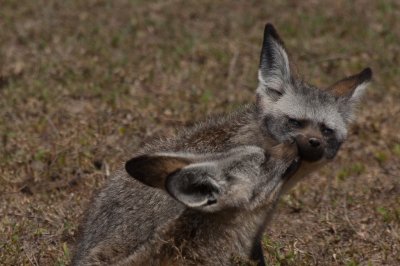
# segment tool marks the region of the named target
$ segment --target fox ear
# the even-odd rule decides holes
[[[168,177],[166,183],[166,190],[176,199],[187,206],[194,208],[203,207],[217,203],[220,193],[220,189],[218,183],[214,179],[218,171],[216,164],[211,162],[203,163],[190,165]]]
[[[147,155],[146,154],[134,158],[125,163],[125,168],[127,172],[130,176],[147,185],[153,187],[164,188],[165,181],[168,176],[173,173],[181,169],[190,164],[190,161],[187,159],[182,157],[165,155]]]
[[[153,155],[141,155],[130,160],[125,164],[125,168],[129,175],[144,184],[149,186],[165,190],[174,198],[189,207],[201,207],[213,204],[217,202],[217,198],[219,194],[219,187],[217,183],[213,178],[217,175],[218,169],[216,163],[209,162],[207,163],[192,163],[193,157],[187,156],[180,154],[155,154]]]
[[[369,68],[365,68],[364,70],[357,74],[343,79],[337,82],[328,88],[328,92],[336,96],[341,98],[345,98],[353,102],[358,102],[363,94],[366,88],[369,84],[372,78],[372,70]]]
[[[257,92],[259,96],[269,96],[273,99],[279,98],[284,92],[284,84],[291,82],[291,70],[288,56],[283,42],[272,24],[266,24],[264,32],[264,37],[263,41],[258,74],[259,84]]]

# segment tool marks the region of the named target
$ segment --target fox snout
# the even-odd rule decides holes
[[[307,136],[302,134],[297,136],[296,135],[295,141],[296,141],[300,157],[304,160],[307,161],[314,162],[319,160],[323,157],[324,153],[324,143],[322,139],[318,137],[314,136]]]

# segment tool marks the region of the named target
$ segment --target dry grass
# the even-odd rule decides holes
[[[375,73],[375,82],[362,105],[359,118],[352,129],[350,138],[334,162],[306,180],[284,199],[264,242],[268,261],[273,265],[400,265],[400,89],[400,19],[399,1],[370,0],[321,2],[315,1],[227,1],[130,1],[124,0],[56,1],[2,0],[0,11],[0,260],[1,265],[64,265],[68,263],[80,216],[94,191],[103,183],[109,173],[130,156],[128,151],[140,146],[147,138],[156,134],[168,135],[174,133],[176,127],[191,124],[209,114],[232,110],[239,105],[253,100],[259,52],[264,22],[271,21],[277,26],[305,78],[317,85],[325,86],[370,64]]]

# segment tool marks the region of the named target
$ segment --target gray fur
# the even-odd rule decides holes
[[[252,146],[243,146],[224,153],[212,154],[200,154],[168,153],[167,156],[188,158],[194,162],[171,175],[167,179],[184,179],[185,177],[210,178],[219,191],[216,202],[211,204],[187,204],[186,200],[174,200],[165,188],[161,189],[145,186],[123,172],[117,174],[100,194],[89,211],[87,225],[83,233],[87,238],[82,242],[74,263],[78,265],[160,265],[165,261],[182,265],[230,265],[233,256],[250,257],[251,249],[259,226],[265,218],[269,209],[274,206],[285,179],[284,173],[297,157],[297,146],[293,143],[277,145],[265,159],[263,148]]]
[[[305,175],[334,158],[341,144],[346,138],[348,125],[353,117],[353,110],[370,79],[372,74],[369,69],[338,82],[323,90],[308,84],[296,77],[282,42],[272,25],[268,24],[265,30],[259,70],[259,85],[256,92],[257,102],[228,115],[211,118],[188,129],[184,129],[174,138],[154,141],[135,154],[124,170],[117,171],[97,196],[87,211],[80,240],[73,261],[75,265],[230,265],[234,254],[249,259],[255,259],[263,266],[263,257],[254,257],[253,250],[260,245],[261,236],[279,197]],[[301,166],[293,176],[287,177],[286,171],[297,157],[297,150],[301,157]],[[311,139],[318,139],[318,147],[307,147]],[[202,189],[198,189],[198,184],[203,184]],[[295,144],[287,144],[295,139]]]

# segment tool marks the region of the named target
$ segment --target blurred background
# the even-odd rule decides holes
[[[54,1],[0,0],[0,265],[65,265],[69,262],[80,218],[91,197],[115,169],[119,168],[131,154],[153,136],[172,136],[180,126],[188,126],[210,114],[227,112],[245,103],[253,102],[257,79],[257,69],[264,25],[270,21],[276,26],[301,74],[314,85],[325,87],[368,66],[374,70],[374,81],[360,107],[359,115],[350,131],[350,135],[335,161],[305,180],[281,201],[278,212],[263,241],[268,263],[275,265],[400,265],[400,44],[400,1],[368,0],[344,1],[245,1],[211,0],[195,1],[173,0],[160,1],[122,0]]]

